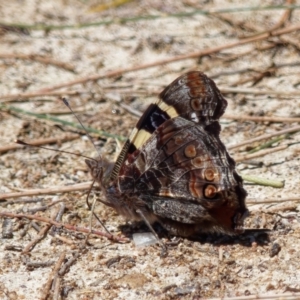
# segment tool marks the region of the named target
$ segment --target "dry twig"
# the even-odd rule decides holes
[[[288,145],[283,145],[273,148],[262,150],[258,152],[251,154],[247,154],[236,156],[234,158],[236,162],[240,162],[248,160],[259,157],[271,154],[272,153],[284,150],[288,148]]]
[[[300,294],[300,293],[295,293],[273,294],[267,293],[269,294],[258,294],[247,296],[228,297],[216,298],[210,298],[210,300],[253,300],[251,299],[258,300],[274,300],[278,299],[283,300],[299,300]]]
[[[36,54],[28,54],[30,55],[24,54],[5,54],[1,53],[0,55],[0,59],[16,59],[27,60],[36,61],[44,64],[56,66],[56,67],[64,69],[68,71],[75,72],[75,68],[69,64],[62,62],[51,59],[53,58],[41,56]]]
[[[52,224],[46,224],[40,231],[38,235],[23,249],[22,253],[25,254],[32,250],[38,242],[45,238],[45,236],[49,229],[51,228]],[[0,215],[2,214],[1,212]]]
[[[88,182],[77,184],[70,186],[50,187],[51,188],[41,189],[36,189],[28,190],[21,192],[5,193],[0,195],[0,200],[2,200],[21,197],[28,196],[47,195],[60,193],[64,193],[77,191],[88,190],[93,182],[91,181],[89,182]]]
[[[50,227],[49,228],[53,225],[59,228],[64,228],[72,231],[76,231],[86,233],[96,234],[94,235],[105,237],[113,241],[120,242],[128,242],[127,238],[118,237],[107,233],[92,229],[91,232],[89,228],[87,228],[75,226],[68,224],[60,223],[48,218],[34,215],[21,214],[17,214],[8,212],[0,212],[0,216],[4,217],[15,218],[24,218],[38,221],[42,222],[49,223]]]
[[[58,275],[58,272],[65,259],[66,255],[66,251],[63,251],[60,256],[55,265],[51,273],[50,274],[46,283],[43,287],[42,295],[40,299],[42,300],[46,300],[47,299],[53,282]]]
[[[238,94],[238,93],[243,94],[262,95],[272,95],[284,97],[291,97],[298,96],[300,95],[300,91],[292,91],[288,92],[284,91],[264,90],[255,89],[249,88],[242,88],[226,87],[218,86],[218,87],[223,94],[231,93]]]
[[[294,26],[286,27],[286,28],[270,32],[268,32],[252,38],[248,38],[235,42],[224,45],[219,46],[204,50],[202,50],[192,53],[177,56],[159,61],[154,62],[118,70],[108,72],[104,74],[98,74],[89,76],[82,78],[77,79],[66,83],[56,85],[49,87],[44,88],[35,92],[40,92],[40,93],[53,91],[54,90],[79,84],[83,84],[90,81],[96,81],[105,78],[109,78],[119,76],[126,73],[145,69],[159,66],[183,60],[197,58],[219,52],[223,50],[233,48],[242,45],[266,39],[274,36],[278,36],[300,30],[300,25],[296,25]],[[15,98],[17,95],[5,95],[1,97],[6,99],[10,97]],[[26,93],[24,93],[22,97],[26,97]]]
[[[270,117],[266,116],[257,116],[239,115],[232,115],[226,114],[223,116],[226,120],[227,119],[242,121],[246,121],[265,122],[278,122],[289,123],[300,122],[300,118],[296,118],[280,117],[274,116]]]
[[[284,25],[286,21],[290,19],[293,9],[294,8],[288,8],[283,14],[277,23],[273,26],[267,30],[263,31],[259,31],[251,35],[249,35],[243,38],[245,38],[254,37],[259,35],[262,34],[279,29],[280,28]],[[286,0],[286,4],[289,5],[293,4],[296,1],[292,0]],[[256,25],[250,24],[252,25],[252,29],[256,31],[257,31],[256,28],[253,28]]]
[[[251,139],[245,141],[234,145],[228,146],[226,147],[229,149],[233,149],[237,148],[260,141],[265,139],[269,139],[273,137],[286,134],[295,132],[300,131],[300,126],[295,126],[293,127],[275,132],[270,134],[262,135],[258,137]]]
[[[247,204],[263,204],[278,203],[282,203],[290,201],[300,202],[300,197],[291,197],[287,198],[276,198],[278,199],[273,198],[265,199],[261,199],[247,198]]]

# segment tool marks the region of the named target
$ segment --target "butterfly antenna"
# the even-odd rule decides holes
[[[165,257],[167,254],[167,248],[166,246],[161,239],[160,239],[150,223],[144,214],[141,209],[137,209],[136,211],[141,217],[146,224],[147,226],[150,230],[159,244],[160,244],[161,248],[161,257]]]
[[[92,227],[92,217],[94,216],[105,230],[108,234],[112,235],[101,220],[100,219],[95,213],[94,210],[96,202],[96,199],[93,200],[93,202],[92,207],[90,204],[88,200],[92,189],[94,185],[95,181],[94,180],[90,188],[86,199],[86,203],[88,207],[92,213],[90,219],[90,230]],[[99,157],[102,157],[97,148],[92,138],[83,124],[79,118],[75,113],[69,104],[68,100],[64,97],[61,98],[61,99],[65,105],[69,109],[80,124],[92,144],[97,152]],[[95,161],[99,161],[99,159]]]
[[[27,143],[21,140],[16,140],[15,142],[20,145],[26,146],[35,147],[47,150],[55,151],[56,152],[69,154],[78,156],[79,157],[83,157],[88,159],[91,160],[97,161],[98,160],[80,154],[57,149],[51,148],[46,147],[33,144]],[[94,208],[92,207],[88,201],[89,195],[90,197],[91,190],[95,182],[96,181],[93,181],[90,189],[89,189],[86,201],[87,205],[90,210],[92,210],[93,215],[95,216],[98,221],[108,234],[112,235],[111,234],[108,230],[103,223],[94,212],[92,209]]]
[[[43,149],[48,150],[50,150],[56,152],[69,154],[74,155],[79,157],[83,157],[87,159],[97,161],[97,160],[84,155],[72,152],[50,148],[38,145],[25,142],[21,140],[18,139],[14,142],[20,145],[34,147]]]
[[[100,158],[101,156],[101,155],[98,150],[92,138],[88,132],[88,131],[83,124],[79,118],[75,113],[69,104],[68,100],[64,97],[61,98],[61,99],[65,105],[69,109],[80,124],[83,129],[85,132],[88,138],[94,147],[97,152],[99,156]]]

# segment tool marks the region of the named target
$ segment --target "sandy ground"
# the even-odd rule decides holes
[[[251,139],[297,126],[300,114],[299,30],[279,36],[266,37],[251,43],[224,49],[199,58],[187,59],[108,77],[104,76],[97,81],[85,80],[83,84],[68,85],[47,95],[43,89],[90,76],[142,65],[236,42],[277,26],[286,28],[300,24],[300,10],[294,10],[289,18],[284,18],[285,10],[243,11],[219,14],[167,17],[168,14],[193,11],[197,9],[210,10],[245,7],[245,1],[133,1],[125,5],[102,12],[88,12],[95,2],[59,0],[47,1],[11,1],[0,4],[0,19],[7,24],[71,25],[112,20],[111,24],[83,27],[20,30],[2,25],[0,39],[0,194],[39,189],[60,188],[90,181],[90,177],[82,157],[35,148],[6,148],[18,138],[28,142],[50,138],[55,139],[50,147],[93,157],[98,154],[82,131],[63,122],[78,123],[58,98],[65,95],[85,126],[126,138],[139,118],[126,108],[142,112],[164,87],[178,76],[190,70],[201,70],[214,79],[229,103],[226,114],[222,119],[222,141],[229,147]],[[244,182],[248,193],[247,205],[251,213],[244,226],[248,229],[242,236],[203,235],[196,240],[176,239],[157,229],[164,242],[175,242],[169,249],[167,258],[161,258],[159,245],[136,247],[132,240],[132,234],[149,231],[146,226],[126,223],[122,217],[100,203],[96,205],[96,213],[112,233],[120,236],[125,235],[131,240],[127,243],[116,243],[92,234],[88,244],[84,245],[85,234],[60,228],[52,228],[46,223],[27,219],[1,218],[0,251],[0,299],[11,299],[57,299],[187,299],[233,297],[243,299],[255,295],[267,295],[271,299],[280,294],[290,295],[300,293],[300,231],[299,130],[292,134],[279,136],[267,149],[285,146],[281,150],[241,161],[237,167],[240,173],[285,182],[284,187],[277,188]],[[89,212],[85,203],[88,190],[10,198],[1,197],[0,212],[20,213],[50,218],[55,217],[59,209],[65,208],[62,222],[88,228]],[[91,133],[97,149],[113,160],[121,146],[115,138],[95,133]],[[255,142],[229,150],[234,157],[238,157],[266,143],[269,139]],[[120,22],[122,18],[130,18],[143,15],[159,16],[151,19],[142,18],[129,22]],[[265,5],[285,4],[283,1],[264,1]],[[53,118],[43,119],[39,114],[46,113]],[[103,230],[95,220],[93,228]],[[252,1],[251,6],[259,5],[262,1]],[[245,116],[258,117],[252,120],[242,118]],[[72,140],[66,140],[69,135],[76,135]],[[30,246],[39,236],[41,241]],[[39,95],[28,95],[40,91]]]

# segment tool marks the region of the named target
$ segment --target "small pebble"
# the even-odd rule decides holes
[[[269,253],[270,257],[273,257],[279,253],[281,249],[280,245],[278,243],[274,243],[271,247]]]
[[[152,245],[158,242],[157,241],[157,240],[153,234],[149,232],[145,232],[147,233],[137,233],[133,234],[133,239],[135,246],[139,247]]]

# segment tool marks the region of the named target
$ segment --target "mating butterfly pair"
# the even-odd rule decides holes
[[[149,224],[157,222],[172,234],[186,237],[205,231],[214,231],[232,234],[243,232],[243,220],[249,214],[245,204],[246,192],[243,187],[242,179],[235,170],[235,162],[229,155],[219,136],[221,128],[218,121],[225,110],[227,103],[213,81],[204,74],[194,71],[183,75],[167,86],[160,95],[157,103],[151,104],[140,119],[123,148],[115,164],[111,164],[104,159],[96,160],[85,160],[94,179],[99,185],[105,197],[104,203],[113,208],[120,214],[131,220],[145,220]]]

